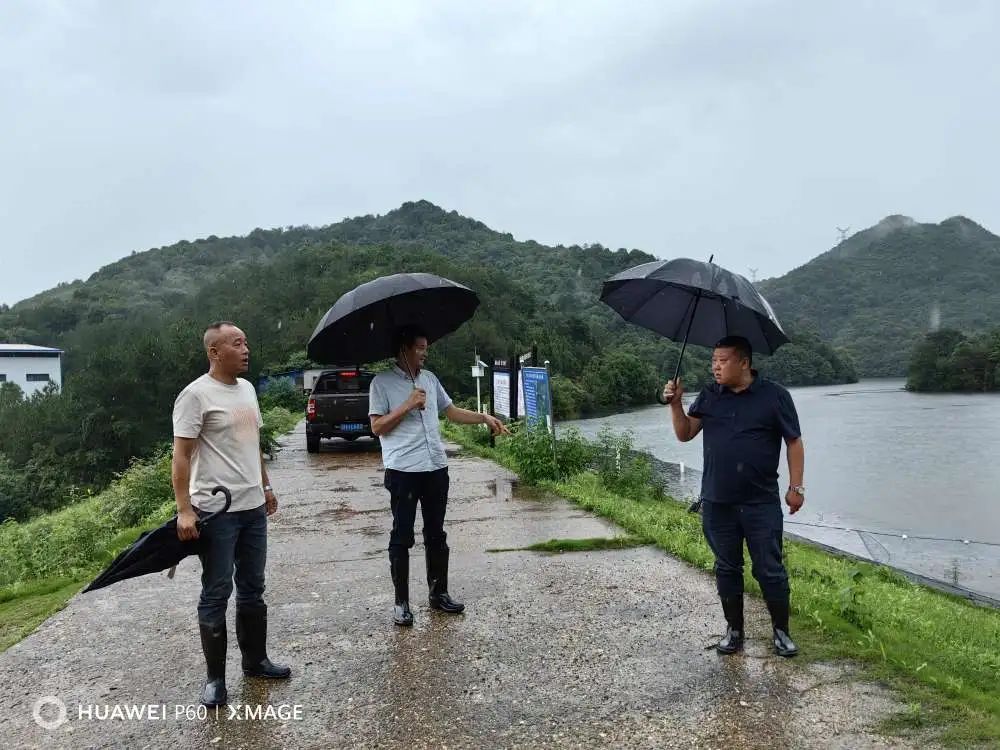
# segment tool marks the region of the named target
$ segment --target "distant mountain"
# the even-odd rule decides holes
[[[851,354],[861,376],[904,376],[913,346],[931,329],[950,328],[974,333],[987,330],[1000,321],[1000,238],[965,217],[956,216],[936,224],[917,222],[906,216],[891,215],[869,229],[858,232],[819,257],[779,278],[762,281],[758,285],[784,324],[817,332],[820,337]]]

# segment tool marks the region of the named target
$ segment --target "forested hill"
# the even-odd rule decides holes
[[[137,253],[99,270],[87,280],[65,284],[0,311],[0,341],[56,346],[65,350],[63,392],[24,400],[11,383],[0,385],[0,518],[58,507],[74,491],[98,487],[133,457],[144,455],[170,437],[170,414],[175,394],[206,367],[199,339],[207,321],[233,319],[247,332],[251,348],[251,381],[262,371],[303,364],[305,345],[319,318],[343,292],[378,276],[407,271],[435,272],[476,289],[483,301],[472,321],[433,347],[430,365],[453,395],[463,399],[476,391],[468,369],[476,349],[483,359],[528,350],[534,343],[552,364],[555,407],[560,418],[651,403],[655,392],[673,370],[679,347],[627,323],[598,301],[601,282],[614,273],[653,258],[639,250],[610,250],[601,246],[549,247],[493,231],[480,223],[420,200],[378,217],[363,217],[320,228],[257,229],[243,237],[205,239]],[[823,342],[791,332],[795,342],[762,368],[787,384],[845,381],[854,377],[848,363]],[[691,349],[683,373],[689,387],[695,387],[708,376],[706,353]]]
[[[332,243],[367,246],[388,245],[402,252],[429,251],[472,267],[487,267],[512,275],[520,285],[539,297],[569,306],[594,304],[594,285],[623,268],[655,259],[637,250],[612,252],[600,245],[548,247],[533,241],[516,242],[511,235],[494,231],[482,223],[423,201],[410,202],[384,215],[356,217],[322,227],[290,227],[275,229],[255,229],[245,236],[220,238],[213,236],[136,253],[102,268],[85,281],[67,282],[13,306],[17,316],[0,317],[0,335],[27,340],[69,330],[88,315],[125,314],[138,309],[170,308],[224,274],[232,275],[248,267],[265,266],[284,254],[310,246],[326,246]]]
[[[904,376],[912,349],[928,330],[940,327],[978,333],[993,327],[1000,318],[1000,238],[960,215],[935,224],[918,223],[908,217],[896,215],[852,236],[819,257],[781,277],[761,282],[759,287],[786,326],[812,328],[825,340],[850,352],[862,376]]]

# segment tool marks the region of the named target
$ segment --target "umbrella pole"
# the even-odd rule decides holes
[[[680,373],[683,358],[686,348],[691,329],[692,328],[696,312],[701,296],[701,292],[699,291],[693,307],[691,316],[675,371],[674,378],[675,384]],[[700,497],[690,504],[688,508],[688,512],[695,513],[699,512],[701,505]]]
[[[696,297],[689,322],[682,345],[682,349],[676,366],[673,378],[675,384],[680,374],[683,359],[690,334],[701,297],[700,290]],[[672,403],[668,400],[667,404]]]
[[[676,382],[680,374],[682,362],[685,352],[691,330],[702,294],[700,289],[696,297],[687,329],[682,345],[682,349],[675,369],[673,380]],[[714,254],[711,254],[708,261],[709,265],[714,261]],[[669,400],[666,404],[670,404]]]

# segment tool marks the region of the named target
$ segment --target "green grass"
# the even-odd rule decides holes
[[[82,589],[86,581],[61,578],[54,578],[49,580],[33,582],[29,585],[10,586],[0,589],[0,653],[28,635],[40,624],[65,606],[69,599]]]
[[[621,549],[643,546],[650,544],[648,539],[632,536],[608,537],[553,539],[518,548],[492,548],[485,550],[490,553],[521,551],[529,551],[551,553],[578,552]]]
[[[900,733],[932,729],[939,741],[950,746],[1000,746],[1000,611],[982,607],[912,582],[888,568],[834,555],[805,544],[785,541],[786,563],[792,583],[793,631],[806,659],[847,659],[863,665],[867,679],[886,682],[899,692],[908,707],[883,725],[883,730]],[[705,571],[712,570],[713,557],[703,538],[699,515],[688,513],[684,504],[658,498],[654,489],[620,494],[608,490],[597,475],[586,471],[563,481],[542,481],[539,486],[567,498],[588,510],[611,520],[631,535],[649,540],[663,550]],[[466,438],[462,430],[449,429],[449,436],[480,455],[512,467],[503,450],[493,449]],[[749,561],[746,567],[746,592],[759,596],[759,588],[750,574]]]
[[[144,531],[159,526],[175,512],[170,475],[170,452],[165,448],[149,458],[136,461],[104,491],[54,512],[20,523],[9,520],[0,525],[0,652],[28,634],[92,579]],[[275,408],[264,412],[265,426],[273,436],[287,432],[298,423],[299,417],[285,409]]]

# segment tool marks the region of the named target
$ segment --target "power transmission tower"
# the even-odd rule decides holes
[[[843,228],[838,227],[836,228],[840,235],[839,242],[845,241],[847,234],[851,227]]]
[[[756,283],[757,279],[758,268],[748,268],[752,278],[751,277],[752,282]]]

